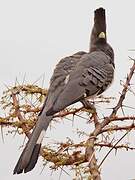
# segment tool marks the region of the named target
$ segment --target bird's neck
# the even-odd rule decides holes
[[[94,51],[99,51],[99,50],[103,51],[103,50],[106,45],[107,44],[106,39],[100,38],[101,39],[97,38],[93,40],[91,40],[90,48],[89,51],[90,53]]]

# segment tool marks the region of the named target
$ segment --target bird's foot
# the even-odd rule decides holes
[[[86,110],[87,111],[92,114],[95,113],[96,113],[96,107],[95,109],[94,104],[90,103],[88,100],[84,99],[82,100],[81,101],[81,102]]]

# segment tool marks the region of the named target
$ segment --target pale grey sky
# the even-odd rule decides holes
[[[116,75],[114,83],[110,89],[105,93],[115,95],[119,92],[115,90],[119,88],[119,80],[125,77],[129,68],[130,62],[128,61],[128,57],[132,53],[128,49],[135,49],[135,38],[134,40],[135,26],[134,20],[135,14],[135,1],[125,1],[121,0],[117,1],[105,0],[107,1],[83,0],[67,0],[69,1],[61,0],[53,1],[55,0],[3,0],[5,1],[0,0],[0,79],[1,93],[5,89],[4,84],[11,85],[15,82],[16,76],[21,81],[26,72],[26,79],[30,82],[35,81],[40,75],[45,74],[45,83],[47,87],[55,64],[63,57],[70,55],[80,50],[88,50],[90,33],[93,23],[93,11],[99,7],[103,7],[106,9],[107,19],[107,24],[108,40],[112,45],[115,51]],[[15,180],[21,179],[25,180],[29,179],[36,180],[38,177],[41,180],[46,179],[51,180],[58,179],[59,174],[54,172],[54,176],[50,176],[51,172],[47,169],[40,175],[39,175],[42,168],[42,161],[39,160],[38,164],[33,171],[25,175],[13,176],[12,171],[21,151],[19,148],[23,141],[23,138],[19,137],[13,138],[11,134],[5,137],[5,144],[0,141],[1,146],[0,155],[0,179],[5,180]],[[102,174],[103,180],[115,180],[119,179],[126,180],[135,178],[135,152],[129,152],[121,151],[115,157],[114,153],[111,154],[102,167]],[[66,122],[59,125],[58,124],[56,130],[52,129],[49,135],[54,137],[55,132],[60,139],[62,133],[65,138],[72,130],[72,124]],[[72,178],[64,174],[62,179],[69,180]],[[59,131],[58,129],[65,129],[63,130]],[[134,52],[131,56],[134,57]]]

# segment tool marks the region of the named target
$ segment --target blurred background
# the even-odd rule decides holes
[[[107,35],[108,41],[114,49],[115,53],[115,59],[116,69],[114,82],[110,89],[104,94],[117,97],[122,87],[120,85],[120,80],[124,80],[132,64],[128,56],[135,57],[135,52],[130,50],[135,50],[135,25],[134,21],[135,13],[134,7],[135,3],[134,1],[111,1],[77,0],[59,0],[55,1],[51,0],[25,0],[21,1],[15,0],[0,0],[0,94],[2,97],[2,92],[7,88],[5,87],[14,85],[17,77],[18,82],[22,83],[25,75],[25,81],[29,83],[33,83],[44,75],[44,87],[47,88],[49,84],[49,80],[52,74],[54,67],[61,58],[71,55],[79,50],[88,51],[89,45],[90,34],[93,24],[93,13],[96,8],[102,7],[106,9],[107,23]],[[0,179],[5,180],[15,180],[21,179],[25,180],[30,179],[36,180],[38,178],[42,179],[55,180],[59,179],[60,172],[51,172],[48,167],[41,173],[43,167],[41,158],[34,169],[34,170],[27,174],[19,175],[12,175],[12,172],[22,150],[20,147],[23,143],[24,137],[17,135],[15,136],[4,131],[4,144],[1,137],[0,142]],[[102,166],[102,176],[103,180],[115,180],[120,179],[125,180],[135,178],[135,152],[119,151],[116,156],[114,152],[111,153]],[[60,140],[64,139],[68,136],[73,133],[72,122],[65,121],[58,124],[47,132],[47,137],[56,138]],[[73,179],[68,175],[62,172],[61,179],[68,180]],[[133,96],[128,98],[128,104],[134,106]],[[135,142],[134,134],[132,132],[132,137],[133,143]],[[38,81],[39,85],[42,81]]]

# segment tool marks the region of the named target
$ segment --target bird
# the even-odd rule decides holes
[[[36,124],[30,138],[27,143],[14,169],[13,174],[27,173],[32,170],[35,166],[37,162],[43,138],[48,127],[53,118],[54,114],[63,110],[70,105],[80,101],[81,102],[87,98],[95,97],[103,93],[111,84],[114,78],[114,71],[115,67],[114,60],[114,52],[111,46],[107,43],[106,24],[106,16],[104,8],[100,7],[94,11],[94,23],[90,38],[91,42],[90,43],[90,47],[88,52],[80,51],[70,56],[64,58],[59,61],[55,68],[52,76],[50,80],[50,84],[47,96],[44,103],[41,111],[38,116]]]

